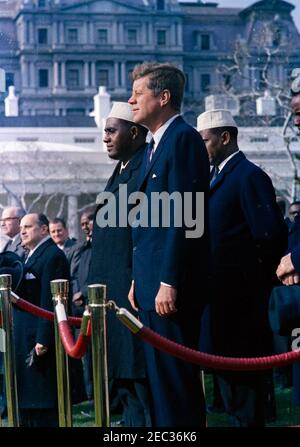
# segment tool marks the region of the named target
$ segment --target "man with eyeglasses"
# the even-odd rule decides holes
[[[0,220],[1,230],[2,234],[8,237],[9,239],[4,247],[2,251],[11,251],[17,254],[24,260],[25,256],[25,251],[22,245],[20,235],[20,222],[22,218],[26,213],[22,208],[18,207],[8,207],[4,209]]]

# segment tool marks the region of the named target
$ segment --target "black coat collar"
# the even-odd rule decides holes
[[[49,238],[37,248],[34,252],[29,258],[25,265],[25,269],[27,270],[33,266],[38,259],[40,257],[44,254],[46,250],[52,246],[56,245],[54,242],[51,238]]]
[[[210,187],[210,190],[213,191],[223,182],[227,174],[229,174],[240,162],[246,158],[243,152],[239,151],[233,158],[226,163],[224,167],[216,178],[213,182]]]
[[[125,169],[120,173],[121,164],[120,160],[115,168],[113,173],[108,182],[105,188],[105,191],[114,192],[117,190],[120,184],[126,184],[131,177],[132,176],[132,172],[139,168],[141,164],[146,146],[144,143],[133,156],[129,161]]]

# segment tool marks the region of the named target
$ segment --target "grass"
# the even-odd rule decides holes
[[[300,425],[300,408],[295,408],[292,404],[292,389],[283,389],[276,387],[275,392],[277,407],[277,418],[274,422],[267,424],[267,427],[286,427]],[[73,427],[94,427],[94,411],[89,402],[85,402],[74,406],[73,407]],[[208,427],[227,427],[227,416],[224,414],[208,414]],[[213,395],[212,381],[210,375],[205,376],[206,399],[208,405],[212,403]],[[115,416],[111,418],[113,422],[121,417]]]

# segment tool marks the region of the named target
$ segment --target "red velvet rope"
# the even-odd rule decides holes
[[[20,298],[20,299],[16,300],[15,305],[21,309],[30,313],[35,316],[43,318],[50,321],[54,321],[54,313],[44,309],[32,304],[27,301]],[[81,325],[82,318],[74,317],[68,317],[68,321],[71,325],[76,327],[80,327]]]
[[[267,357],[249,358],[239,358],[218,356],[199,352],[183,346],[168,339],[143,326],[136,334],[145,341],[151,344],[156,348],[188,362],[198,364],[202,366],[212,368],[224,370],[247,371],[261,370],[270,369],[274,367],[285,366],[294,362],[300,359],[300,350]]]
[[[76,342],[74,342],[73,335],[70,327],[68,321],[61,321],[58,325],[60,337],[62,343],[68,355],[73,358],[79,359],[85,355],[90,339],[90,323],[88,329],[88,334],[84,335],[80,333]]]

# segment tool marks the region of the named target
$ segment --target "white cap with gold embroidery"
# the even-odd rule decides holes
[[[130,122],[134,122],[133,117],[132,106],[126,102],[114,102],[111,110],[107,118],[115,118],[125,120]]]
[[[230,111],[223,109],[217,109],[213,110],[207,111],[199,115],[197,119],[197,130],[199,131],[206,130],[214,128],[227,127],[238,127]]]

